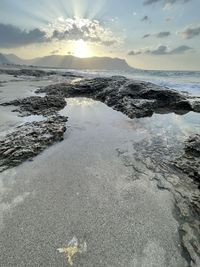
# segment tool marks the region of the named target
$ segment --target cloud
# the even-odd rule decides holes
[[[149,50],[141,50],[136,52],[134,51],[133,50],[128,53],[128,55],[133,56],[135,56],[141,54],[157,55],[170,55],[183,54],[188,51],[194,49],[190,47],[185,45],[179,46],[175,48],[170,50],[167,46],[161,45],[159,47],[153,50],[147,49]]]
[[[133,51],[128,52],[127,55],[131,56],[135,56],[141,54],[143,52],[139,51],[136,51],[138,52],[131,50]]]
[[[146,5],[150,5],[161,1],[159,0],[146,0],[146,2],[145,0],[143,4]]]
[[[169,22],[173,19],[170,17],[166,17],[165,20],[167,22]]]
[[[36,28],[32,30],[23,30],[18,27],[12,25],[4,24],[0,23],[0,48],[10,48],[23,46],[35,43],[39,43],[57,41],[73,41],[81,39],[85,41],[91,42],[105,46],[115,46],[123,43],[123,38],[117,36],[112,32],[110,28],[106,27],[104,24],[97,20],[84,19],[72,18],[65,19],[61,17],[50,23],[43,29]]]
[[[145,5],[151,5],[157,3],[161,3],[165,6],[163,7],[168,7],[172,5],[177,3],[182,4],[188,3],[189,2],[193,0],[146,0],[142,3]]]
[[[66,40],[66,41],[70,40],[72,41],[81,39],[85,41],[91,42],[99,44],[106,46],[110,46],[119,44],[119,43],[123,42],[122,38],[115,36],[111,30],[102,23],[101,23],[97,20],[83,19],[73,18],[69,18],[65,19],[61,17],[53,22],[54,23],[49,24],[47,31],[49,36],[53,39],[56,40]]]
[[[145,53],[147,53],[155,55],[162,55],[167,54],[167,47],[162,45],[163,46],[159,46],[157,49],[153,50],[149,50]]]
[[[54,55],[59,53],[61,51],[57,49],[58,50],[55,50],[51,51],[51,54]]]
[[[154,36],[158,38],[164,38],[169,36],[172,34],[168,31],[164,32],[160,32],[156,34],[146,34],[142,37],[143,39],[148,38],[152,36],[153,37]]]
[[[168,37],[171,33],[168,31],[162,31],[164,32],[160,32],[157,34],[156,35],[157,38],[161,38]]]
[[[145,15],[141,20],[143,22],[149,22],[150,24],[151,20],[149,17],[149,16]]]
[[[184,52],[194,49],[190,47],[185,45],[179,46],[178,47],[171,50],[168,49],[167,46],[162,45],[160,46],[156,49],[154,50],[150,50],[146,51],[147,54],[158,55],[168,55],[181,54],[186,53]]]
[[[184,38],[182,39],[191,39],[199,35],[200,35],[200,27],[189,28],[188,26],[188,28],[181,32],[180,31],[180,35]]]
[[[144,39],[150,37],[152,35],[150,34],[145,34],[142,38]]]
[[[9,48],[18,47],[30,44],[37,43],[41,43],[47,41],[47,39],[45,31],[39,30],[41,29],[36,28],[32,30],[26,31],[12,25],[0,23],[0,47],[3,48]]]

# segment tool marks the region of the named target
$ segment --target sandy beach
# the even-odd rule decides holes
[[[0,175],[0,226],[1,230],[0,241],[0,261],[2,266],[70,266],[70,262],[65,253],[60,253],[58,249],[70,247],[70,241],[74,244],[84,244],[84,249],[76,252],[72,259],[74,266],[110,266],[151,267],[169,266],[180,267],[189,266],[190,258],[187,251],[183,248],[179,230],[181,222],[175,203],[178,199],[183,204],[180,198],[180,192],[186,196],[190,193],[191,182],[182,180],[180,176],[170,173],[156,162],[156,158],[162,157],[163,161],[174,155],[182,152],[184,138],[196,131],[190,125],[197,113],[190,113],[183,116],[172,114],[155,114],[151,117],[131,120],[120,112],[116,111],[102,103],[88,98],[66,98],[67,106],[58,113],[68,118],[64,140],[46,149],[31,161],[27,161],[16,167],[3,171]],[[32,96],[37,88],[53,83],[62,78],[56,77],[34,81],[27,77],[19,81],[12,81],[7,78],[7,82],[1,88],[1,102]],[[9,107],[1,107],[1,126],[1,132],[2,138],[17,126],[29,121],[42,120],[43,116],[29,116],[21,117]],[[151,154],[155,156],[153,161],[148,153],[148,149],[152,149]],[[142,154],[145,149],[146,155]]]

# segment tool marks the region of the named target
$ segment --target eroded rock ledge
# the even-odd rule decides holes
[[[38,122],[27,123],[21,126],[17,127],[16,131],[6,135],[0,142],[0,172],[11,167],[17,166],[26,160],[31,159],[40,153],[46,148],[56,142],[63,140],[64,133],[66,130],[66,124],[67,118],[62,116],[50,116],[47,120]]]
[[[186,95],[177,92],[177,91],[164,88],[148,82],[130,80],[124,77],[118,76],[114,76],[109,78],[104,78],[84,79],[73,84],[67,83],[62,83],[48,86],[37,91],[39,93],[45,93],[48,95],[56,95],[62,97],[88,97],[103,102],[114,109],[122,112],[130,117],[130,118],[151,116],[155,112],[162,113],[175,112],[179,114],[184,114],[190,111],[194,111],[198,105],[194,104],[196,102],[190,102]]]
[[[65,99],[61,97],[57,96],[47,96],[43,97],[37,96],[33,96],[22,99],[19,99],[8,102],[3,103],[0,105],[5,106],[11,105],[16,106],[20,107],[16,110],[12,110],[19,112],[21,116],[37,115],[41,115],[48,116],[54,114],[65,107],[66,103]]]
[[[198,184],[198,188],[200,189],[200,135],[198,134],[193,136],[192,136],[186,141],[185,146],[184,154],[180,157],[174,161],[175,166],[176,166],[182,171],[185,173],[191,178]],[[199,208],[199,214],[200,212],[200,206]],[[200,198],[199,196],[199,200],[200,202]]]
[[[64,73],[53,71],[46,71],[38,69],[25,68],[23,69],[6,69],[2,68],[1,70],[0,68],[0,74],[6,74],[16,76],[14,77],[21,76],[26,76],[41,77],[55,75],[60,74],[61,76],[72,77],[77,78],[75,77],[80,77],[80,75],[77,75],[71,72],[62,72]]]
[[[63,139],[64,132],[66,131],[66,125],[67,118],[58,115],[57,112],[63,108],[66,104],[65,97],[89,97],[103,102],[109,106],[129,116],[130,118],[151,116],[155,112],[163,113],[172,112],[182,114],[192,111],[200,112],[200,104],[197,102],[191,102],[186,95],[146,82],[129,80],[123,77],[112,77],[110,78],[103,78],[87,79],[74,83],[64,83],[48,86],[37,91],[39,93],[47,93],[45,97],[34,96],[20,100],[16,100],[3,104],[18,106],[18,110],[22,116],[31,115],[39,115],[50,116],[44,121],[29,123],[18,127],[15,131],[5,136],[3,140],[0,140],[0,171],[4,170],[10,167],[18,165],[27,159],[31,159],[52,144]],[[182,245],[185,249],[188,259],[189,266],[198,266],[199,261],[200,249],[199,243],[200,239],[199,230],[200,198],[196,188],[192,188],[188,176],[192,178],[199,183],[199,177],[200,163],[199,159],[200,153],[200,136],[198,135],[190,138],[186,143],[184,154],[177,159],[173,161],[180,171],[180,175],[173,169],[169,163],[172,156],[174,147],[163,150],[162,140],[155,140],[156,145],[148,144],[148,140],[139,145],[134,144],[135,154],[128,159],[126,155],[125,159],[131,164],[138,177],[146,178],[156,180],[160,189],[172,191],[176,203],[175,203],[180,223],[179,231]],[[183,179],[182,173],[186,173],[185,179]],[[142,163],[139,166],[137,159]],[[167,153],[164,158],[164,153]]]

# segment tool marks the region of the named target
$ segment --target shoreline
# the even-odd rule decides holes
[[[33,138],[38,138],[40,135],[40,130],[44,127],[46,137],[49,138],[47,130],[48,130],[50,125],[54,127],[58,119],[58,126],[59,138],[51,138],[52,142],[47,142],[47,146],[44,146],[44,149],[54,142],[63,140],[63,136],[66,129],[64,125],[66,121],[66,117],[61,118],[58,112],[64,108],[64,102],[65,97],[88,97],[101,101],[117,110],[119,110],[126,114],[131,118],[137,117],[136,118],[152,116],[154,111],[164,113],[175,111],[175,103],[179,105],[180,109],[176,110],[177,114],[184,114],[184,113],[194,109],[194,106],[190,105],[185,96],[174,92],[172,90],[168,90],[169,98],[168,106],[163,106],[163,102],[160,99],[160,90],[158,95],[158,90],[156,85],[155,88],[155,92],[152,84],[143,82],[134,83],[130,86],[129,82],[126,78],[118,77],[112,77],[114,78],[109,78],[80,81],[75,84],[64,84],[48,86],[37,91],[39,93],[46,93],[46,96],[42,98],[37,96],[30,97],[15,101],[4,103],[4,105],[14,105],[19,106],[19,111],[24,117],[31,114],[36,115],[43,115],[47,117],[47,120],[41,122],[25,124],[21,129],[19,127],[19,139],[21,140],[21,133],[26,134],[28,127],[39,127],[39,133]],[[197,219],[195,227],[199,224],[199,197],[192,203],[189,194],[191,194],[190,189],[184,193],[184,198],[188,198],[186,203],[182,202],[180,197],[183,193],[183,189],[175,184],[176,178],[169,183],[160,178],[158,186],[162,190],[168,190],[174,194],[176,203],[176,208],[179,209],[181,215],[179,221],[184,220],[187,224],[180,224],[180,233],[186,233],[180,235],[182,244],[190,255],[190,261],[198,262],[198,254],[196,257],[195,244],[193,248],[190,247],[190,239],[191,233],[194,229],[194,225],[190,224],[191,217],[190,208],[197,204]],[[143,97],[149,96],[148,102],[143,100],[138,101],[138,96],[142,96],[137,94],[136,99],[137,101],[131,101],[132,95],[130,97],[130,89],[137,85],[139,89],[141,85],[141,93]],[[120,91],[118,97],[111,91],[103,89],[113,87],[115,91],[125,83],[128,83],[128,90]],[[167,169],[169,173],[174,171],[177,176],[177,171],[170,167],[170,163],[168,161]],[[30,150],[25,156],[22,161],[26,159],[31,159],[33,155],[29,154]],[[151,168],[155,168],[155,162],[153,161],[149,163],[142,162],[147,166],[152,164]],[[49,103],[49,97],[52,97],[52,101],[43,111],[44,103]],[[8,159],[12,155],[13,151],[8,152],[11,147],[6,150]],[[8,143],[8,136],[6,136],[1,146],[5,143]],[[25,140],[25,147],[30,145],[31,139],[27,140],[27,144]],[[152,101],[152,91],[157,102]],[[59,101],[60,98],[60,106],[55,104],[55,100]],[[198,103],[194,110],[200,111]],[[52,132],[56,134],[57,129],[53,128]],[[16,134],[15,132],[11,134],[12,138]],[[134,158],[130,158],[131,162],[134,162]],[[145,151],[146,154],[148,150],[148,145]],[[148,89],[147,92],[144,93],[144,89]],[[39,146],[44,144],[44,139],[42,142]],[[156,164],[160,164],[158,158]],[[159,167],[163,170],[163,164]],[[142,156],[141,151],[139,151],[139,155]],[[186,179],[187,173],[183,175]],[[161,96],[165,99],[166,95]],[[121,100],[123,94],[123,103]],[[196,243],[198,244],[198,235]],[[50,120],[50,124],[48,124],[48,120]],[[59,129],[61,125],[63,129]],[[21,156],[20,152],[17,156]],[[99,95],[99,90],[102,91]],[[38,150],[38,155],[41,150]],[[149,90],[151,94],[148,94]],[[124,103],[124,97],[126,101]],[[182,206],[183,204],[187,206]]]

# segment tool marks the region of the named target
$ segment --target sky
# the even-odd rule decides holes
[[[55,0],[0,0],[0,52],[8,54],[13,53],[22,58],[31,58],[52,55],[71,55],[79,57],[105,56],[112,57],[118,57],[126,60],[130,66],[143,69],[180,70],[200,70],[200,0]]]

